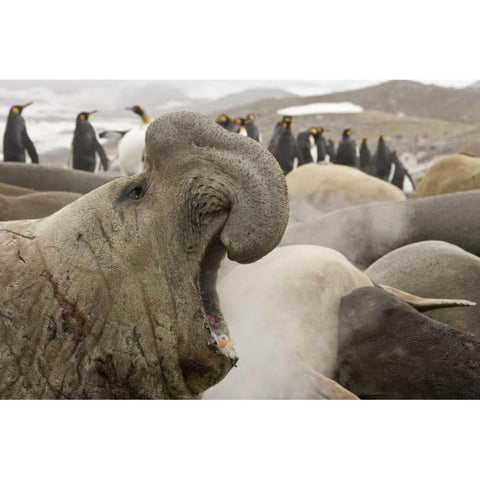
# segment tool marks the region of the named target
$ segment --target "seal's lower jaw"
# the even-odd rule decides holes
[[[226,249],[217,237],[209,245],[205,252],[200,268],[200,273],[197,283],[197,288],[201,306],[198,316],[202,326],[201,343],[206,333],[206,345],[201,345],[190,358],[181,360],[181,366],[185,382],[194,394],[199,394],[221,381],[230,370],[237,363],[238,358],[234,348],[234,340],[230,339],[227,325],[220,310],[218,296],[216,289],[216,283],[219,266],[226,253]]]

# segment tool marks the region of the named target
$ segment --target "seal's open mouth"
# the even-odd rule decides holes
[[[229,338],[229,334],[227,326],[219,306],[219,301],[216,286],[217,276],[220,263],[225,256],[226,250],[217,236],[209,245],[202,260],[199,281],[199,289],[201,296],[205,320],[211,333],[214,344],[221,350],[223,354],[232,359],[236,363],[238,359],[233,348],[236,341]]]
[[[234,348],[234,340],[230,338],[228,328],[220,309],[218,295],[216,289],[216,283],[219,266],[227,251],[217,235],[209,244],[205,251],[199,264],[194,286],[195,292],[191,292],[198,298],[198,302],[192,302],[195,309],[194,316],[185,316],[186,322],[180,327],[183,331],[182,340],[179,352],[181,369],[184,381],[193,394],[199,394],[222,380],[229,371],[239,361]]]

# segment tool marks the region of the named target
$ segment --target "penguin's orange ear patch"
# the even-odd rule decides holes
[[[236,124],[241,124],[242,122],[243,121],[239,118],[236,118],[235,121]]]
[[[12,112],[15,114],[19,114],[19,109],[17,107],[13,107]]]
[[[82,120],[86,120],[85,116],[86,115],[82,114],[78,117]]]

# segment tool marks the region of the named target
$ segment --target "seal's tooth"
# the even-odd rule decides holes
[[[235,339],[234,339],[223,338],[218,341],[218,346],[223,349],[224,348],[233,348],[236,342]]]

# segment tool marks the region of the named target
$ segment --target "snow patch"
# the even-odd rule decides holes
[[[286,107],[276,112],[280,115],[285,115],[298,116],[303,115],[326,114],[356,113],[363,113],[363,108],[350,102],[341,102],[329,103],[325,102],[323,103],[315,103],[297,106]]]

